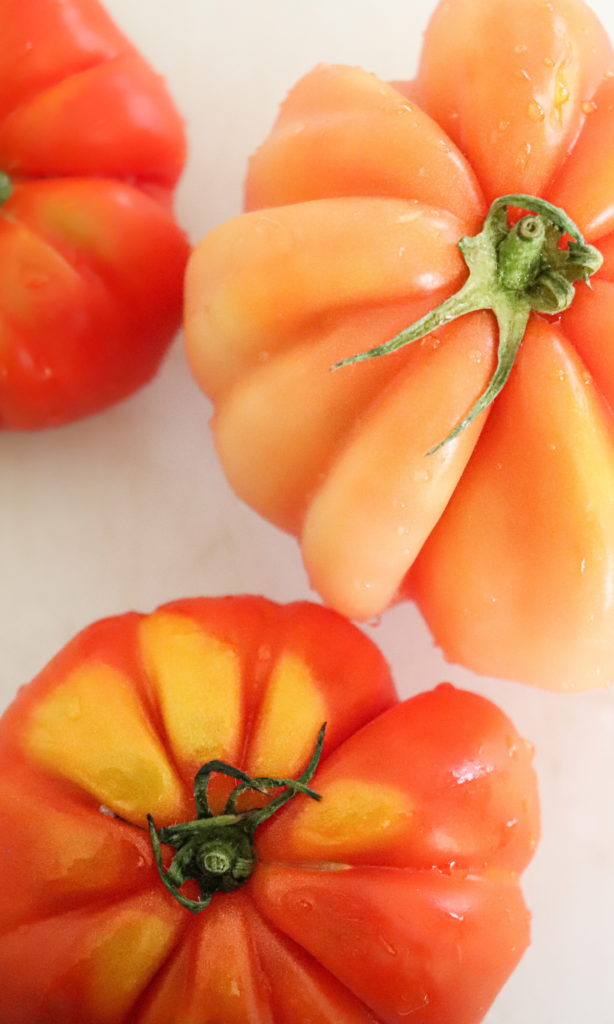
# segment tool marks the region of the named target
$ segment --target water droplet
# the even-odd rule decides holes
[[[533,100],[528,104],[527,111],[528,116],[536,123],[541,123],[545,117],[543,109],[537,101]]]
[[[411,112],[411,108],[409,108],[405,102],[395,98],[389,100],[384,105],[382,109],[383,112],[395,115],[399,115],[409,111]]]
[[[514,52],[517,54],[525,53],[527,50],[527,46],[524,44],[520,44],[516,46],[515,45]]]
[[[544,59],[544,63],[549,67],[554,67],[555,65],[555,60],[551,57],[545,57]]]
[[[483,356],[482,352],[479,350],[472,350],[469,354],[469,359],[479,364],[482,360]]]
[[[604,79],[614,78],[614,71],[609,70],[604,73]]]
[[[410,223],[420,219],[423,215],[423,211],[419,209],[415,209],[401,215],[396,219],[396,223]]]
[[[313,902],[309,900],[302,898],[304,899],[299,899],[299,904],[302,909],[309,911],[313,911]]]
[[[582,103],[582,110],[584,114],[588,115],[594,112],[597,108],[596,104],[591,101],[586,101]]]
[[[392,956],[398,956],[398,950],[387,941],[383,934],[380,931],[378,936],[380,943],[388,954]]]
[[[515,162],[516,169],[522,173],[526,170],[529,160],[531,149],[530,143],[525,143],[518,155]]]
[[[397,533],[399,536],[403,536],[408,534],[410,529],[406,526],[400,525],[397,529]]]
[[[498,130],[501,132],[505,131],[509,127],[510,123],[509,121],[501,120],[498,125]]]
[[[413,478],[415,482],[426,482],[430,479],[430,475],[427,470],[423,469],[419,469],[414,472]]]
[[[429,1004],[429,997],[424,991],[415,991],[408,994],[401,994],[393,1008],[397,1015],[401,1017],[409,1017],[425,1007]]]
[[[560,109],[569,99],[569,92],[561,76],[557,78],[555,89],[554,105],[560,113]]]

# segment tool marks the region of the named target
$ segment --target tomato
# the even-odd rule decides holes
[[[134,392],[153,376],[181,320],[182,282],[189,244],[170,211],[172,193],[186,158],[183,126],[162,81],[114,25],[96,0],[4,0],[0,7],[0,368],[0,427],[22,430],[53,426],[96,412]]]
[[[614,319],[614,53],[597,19],[580,0],[444,0],[429,23],[416,82],[387,84],[357,67],[319,66],[292,89],[269,137],[249,162],[245,214],[212,231],[195,250],[187,270],[186,319],[188,354],[197,380],[215,404],[213,427],[219,456],[235,492],[276,525],[298,536],[311,583],[329,605],[351,618],[367,620],[401,599],[416,600],[446,658],[480,672],[559,690],[580,690],[614,681],[614,350],[609,341]],[[475,416],[477,399],[487,391],[499,356],[494,303],[434,324],[413,345],[330,372],[331,366],[390,341],[466,285],[469,258],[463,238],[474,238],[504,196],[510,237],[520,208],[535,215],[522,223],[555,231],[544,212],[544,198],[575,232],[532,269],[524,327],[515,335],[516,359],[505,388]],[[575,271],[562,278],[556,261],[575,258],[585,241],[592,244],[592,291]],[[473,409],[473,420],[450,439]]]
[[[412,1014],[424,1024],[473,1024],[481,1019],[529,942],[529,920],[517,879],[532,855],[538,837],[538,801],[530,746],[491,702],[446,684],[399,704],[385,660],[363,633],[332,611],[305,602],[279,606],[259,597],[177,600],[148,616],[132,613],[98,622],[79,634],[16,699],[0,722],[0,979],[4,1024],[195,1024],[204,1020],[241,1024],[399,1024]],[[201,828],[210,837],[222,819],[196,818],[195,774],[212,774],[207,796],[212,815],[222,813],[236,778],[266,778],[264,791],[243,794],[234,826],[262,813],[301,777],[308,785],[255,830],[255,864],[237,880],[224,874],[210,903],[194,875],[174,894],[168,874],[179,854],[166,844],[159,870],[153,853],[155,837]],[[213,858],[209,845],[202,862],[219,866],[218,833]],[[326,722],[321,760],[315,745]],[[194,902],[186,909],[175,896]]]

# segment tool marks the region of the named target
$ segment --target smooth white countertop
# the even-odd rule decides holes
[[[312,597],[295,542],[266,523],[233,496],[218,465],[208,427],[210,407],[191,380],[178,339],[155,382],[132,399],[97,417],[52,432],[0,435],[0,711],[65,642],[94,619],[132,609],[148,611],[163,602],[188,595],[254,592],[282,602]],[[533,945],[488,1014],[486,1024],[611,1024],[614,1020],[614,691],[598,691],[576,696],[561,696],[480,677],[445,663],[415,608],[407,603],[385,614],[379,625],[365,628],[388,656],[402,698],[446,680],[487,695],[506,711],[523,735],[535,744],[543,807],[543,839],[522,886],[533,916]],[[107,0],[107,8],[152,64],[163,73],[186,122],[191,156],[176,201],[178,216],[194,243],[219,222],[239,213],[246,159],[271,128],[278,104],[294,81],[319,61],[358,64],[386,79],[411,78],[415,71],[423,31],[435,3],[416,0]],[[614,39],[614,7],[606,0],[591,4]]]

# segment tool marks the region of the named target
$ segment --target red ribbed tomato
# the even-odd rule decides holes
[[[182,278],[189,245],[170,211],[172,192],[182,169],[185,155],[184,129],[163,82],[113,24],[97,0],[2,0],[0,7],[0,375],[0,428],[29,429],[57,425],[99,410],[125,397],[153,377],[181,318]]]
[[[214,230],[197,249],[188,270],[186,326],[189,356],[197,379],[216,404],[213,425],[219,456],[236,493],[276,524],[298,536],[311,582],[328,604],[352,618],[368,619],[404,597],[416,599],[447,658],[487,674],[573,691],[614,681],[614,361],[614,54],[600,24],[582,0],[444,0],[429,23],[417,81],[394,87],[356,67],[318,67],[291,90],[271,134],[250,162],[246,190],[248,213]],[[506,295],[500,312],[517,348],[525,326],[513,311],[523,309],[529,322],[507,385],[460,434],[442,445],[488,387],[506,331],[498,332],[491,302],[450,322],[433,320],[418,341],[391,354],[330,371],[331,365],[391,340],[463,286],[477,242],[458,242],[495,223],[492,278]],[[544,244],[516,294],[508,246],[520,231],[522,247],[537,230]],[[594,273],[589,290],[577,263],[581,253]],[[517,207],[532,214],[517,224]]]
[[[533,853],[538,834],[538,801],[530,747],[493,703],[447,684],[398,704],[386,664],[377,649],[359,630],[333,612],[304,602],[281,607],[258,597],[181,600],[148,615],[129,614],[97,623],[76,637],[16,699],[0,721],[0,986],[3,1024],[283,1024],[402,1024],[410,1018],[425,1024],[477,1024],[528,945],[530,924],[517,879]]]

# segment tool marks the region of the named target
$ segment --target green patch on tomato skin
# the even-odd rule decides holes
[[[12,192],[12,184],[10,178],[4,172],[0,171],[0,205],[6,201],[10,196]]]

